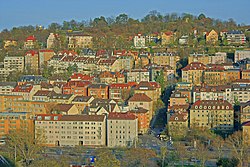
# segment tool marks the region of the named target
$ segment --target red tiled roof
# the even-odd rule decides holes
[[[80,73],[75,73],[71,76],[69,77],[72,79],[80,79],[84,81],[90,81],[94,79],[94,77],[89,75],[85,75]]]
[[[75,105],[73,104],[57,104],[53,109],[54,111],[58,111],[67,112]]]
[[[127,82],[128,85],[132,87],[137,86],[137,82]]]
[[[217,70],[222,71],[226,70],[225,69],[223,66],[217,65],[217,66],[213,65],[215,66],[211,66],[206,69],[206,71],[219,71]]]
[[[28,50],[30,51],[27,51],[25,55],[27,55],[31,54],[33,56],[36,54],[38,54],[38,51],[32,50]]]
[[[89,85],[92,84],[91,82],[87,81],[70,81],[63,85],[63,88],[66,88],[74,86],[77,87],[84,87]]]
[[[113,55],[125,55],[127,51],[125,50],[114,50],[113,53]]]
[[[30,41],[30,40],[34,42],[35,40],[36,42],[36,39],[34,35],[30,36],[29,35],[26,39],[26,41]]]
[[[232,82],[236,83],[234,82],[243,83],[250,83],[250,79],[236,79],[236,80]]]
[[[153,100],[145,94],[143,93],[137,93],[133,95],[129,100],[130,101],[139,101],[146,102],[150,102]]]
[[[114,83],[116,84],[111,84],[109,85],[110,89],[115,88],[123,89],[126,88],[127,89],[131,86],[129,84],[123,83]]]
[[[36,96],[49,96],[47,95],[51,94],[52,91],[44,90],[39,90],[33,95]]]
[[[136,118],[136,116],[134,114],[130,113],[126,112],[128,113],[120,113],[114,112],[110,112],[108,116],[108,120],[135,120]]]
[[[206,67],[203,63],[197,62],[193,62],[189,64],[185,67],[181,69],[183,70],[181,71],[195,70],[205,70],[206,68]]]
[[[189,106],[189,104],[185,104],[187,105],[176,105],[170,106],[169,105],[168,110],[188,110]]]
[[[233,110],[233,106],[228,101],[224,100],[199,100],[195,102],[191,107],[192,110],[199,110],[204,109],[209,110]],[[224,109],[221,108],[224,107]],[[218,108],[219,106],[219,109]]]
[[[34,85],[29,85],[25,84],[27,85],[18,85],[11,91],[14,92],[27,92],[28,93],[32,90],[33,86]]]
[[[186,112],[177,112],[175,113],[170,117],[169,122],[186,122],[188,119],[188,113]]]
[[[98,64],[101,65],[113,65],[116,60],[117,59],[103,59],[99,61]]]
[[[58,54],[63,54],[61,55],[67,54],[68,55],[77,56],[77,53],[73,51],[65,50],[61,51],[59,51]]]
[[[43,50],[39,50],[39,52],[55,52],[53,50],[45,49],[41,49]]]
[[[156,82],[141,81],[135,88],[135,89],[148,88],[144,90],[154,90],[156,88],[160,88],[160,84]]]
[[[169,36],[173,35],[173,32],[169,31],[168,32],[164,32],[165,35]]]

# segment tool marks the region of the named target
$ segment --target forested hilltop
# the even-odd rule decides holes
[[[84,20],[79,22],[74,20],[69,21],[65,21],[62,23],[51,23],[46,29],[42,26],[30,26],[32,25],[17,27],[13,27],[11,30],[5,29],[0,33],[0,38],[1,58],[8,52],[14,52],[22,49],[25,38],[33,34],[39,42],[39,49],[46,48],[46,40],[51,32],[59,34],[61,43],[60,48],[55,48],[55,50],[63,49],[67,49],[67,38],[66,36],[68,32],[76,31],[80,31],[85,34],[93,36],[93,41],[94,49],[105,49],[109,50],[118,49],[130,49],[133,44],[133,38],[136,34],[140,33],[144,35],[156,35],[162,32],[170,31],[174,33],[175,39],[179,39],[182,35],[188,35],[188,46],[192,46],[196,50],[198,45],[203,46],[205,45],[204,32],[209,32],[213,29],[220,34],[220,32],[234,30],[241,30],[246,36],[247,42],[244,46],[249,48],[249,40],[250,36],[249,25],[238,24],[232,19],[224,21],[207,17],[203,14],[196,16],[190,14],[184,13],[180,15],[175,13],[167,14],[162,14],[156,11],[152,11],[140,20],[131,18],[126,14],[121,14],[115,17],[100,17],[88,20]],[[5,40],[17,40],[17,47],[9,48],[6,50],[3,49]],[[178,48],[178,40],[176,40],[166,46],[169,48]],[[227,43],[221,39],[216,45],[219,46],[226,46]],[[147,45],[150,46],[158,46],[154,42]],[[202,47],[202,50],[208,51],[209,49]],[[194,31],[197,31],[197,36],[194,36]]]

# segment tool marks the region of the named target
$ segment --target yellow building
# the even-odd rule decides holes
[[[16,47],[17,45],[17,41],[13,40],[4,40],[4,49],[8,49],[10,47]]]
[[[243,70],[242,73],[242,79],[250,79],[250,69],[248,70]]]
[[[154,82],[141,81],[134,89],[134,93],[143,93],[149,97],[155,102],[160,98],[161,94],[161,88],[159,84],[160,83]]]
[[[39,71],[39,56],[38,51],[31,50],[27,52],[26,51],[25,58],[25,70],[28,71],[32,72],[37,74]]]
[[[210,32],[206,34],[206,42],[212,44],[216,44],[214,43],[218,42],[218,34],[215,30],[211,30]]]
[[[161,41],[162,39],[161,43],[162,45],[166,45],[172,43],[174,40],[174,33],[170,31],[166,32],[161,32]]]
[[[211,59],[209,55],[207,54],[190,54],[188,57],[188,64],[192,63],[193,62],[199,62],[205,65],[209,64],[210,62],[211,64],[211,60],[209,59]]]
[[[250,121],[246,122],[242,124],[243,136],[244,141],[249,145],[250,145]]]
[[[92,48],[93,44],[93,40],[92,42],[93,37],[88,35],[85,35],[81,33],[77,33],[73,32],[74,33],[70,33],[68,36],[69,41],[68,46],[68,48],[74,49],[79,48]]]
[[[168,121],[168,132],[170,136],[181,136],[185,135],[188,129],[188,113],[186,112],[177,112],[170,116],[170,117]]]
[[[182,82],[189,82],[194,84],[195,85],[201,85],[203,78],[203,72],[206,68],[207,67],[203,64],[198,62],[194,62],[190,64],[189,64],[185,67],[182,69]]]
[[[0,112],[0,137],[3,137],[7,135],[10,131],[23,130],[28,130],[29,133],[33,133],[34,131],[34,123],[32,118],[29,113],[25,112]]]
[[[0,107],[1,107],[0,111],[4,111],[21,112],[26,112],[32,114],[30,115],[41,114],[50,113],[50,112],[57,103],[53,102],[48,102],[34,101],[30,101],[24,100],[22,96],[14,95],[0,95]]]
[[[222,100],[198,100],[191,106],[190,111],[190,126],[191,128],[195,127],[206,128],[211,129],[216,131],[227,132],[233,130],[234,126],[234,110],[232,104],[231,105],[228,101]]]

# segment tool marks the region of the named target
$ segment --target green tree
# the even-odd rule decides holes
[[[198,20],[201,20],[206,18],[206,16],[202,13],[198,16]]]
[[[155,79],[155,81],[159,83],[161,87],[161,91],[163,92],[165,88],[166,84],[163,71],[162,69],[158,74]]]

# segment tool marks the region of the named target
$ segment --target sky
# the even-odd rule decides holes
[[[203,13],[208,17],[224,20],[229,20],[227,19],[232,18],[239,24],[243,23],[250,26],[250,11],[249,13],[250,0],[173,0],[89,0],[17,0],[4,0],[0,2],[0,31],[6,28],[10,29],[14,27],[29,25],[42,25],[46,27],[53,22],[61,23],[64,21],[69,21],[73,19],[77,21],[87,20],[102,16],[108,17],[112,16],[116,16],[122,13],[126,13],[130,17],[137,19],[141,19],[149,13],[150,11],[155,10],[163,14],[175,12],[179,14],[184,13],[189,13],[197,16],[201,13]]]

